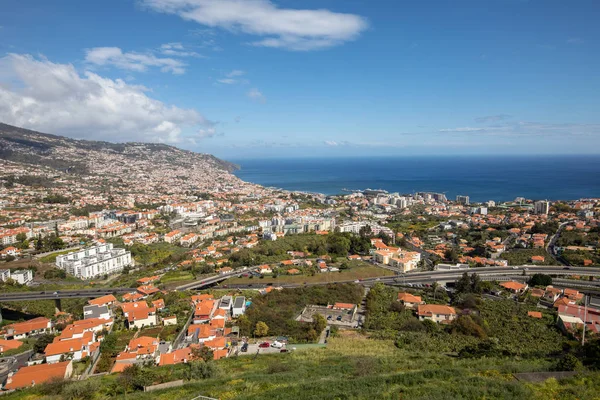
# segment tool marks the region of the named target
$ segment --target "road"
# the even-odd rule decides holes
[[[33,353],[34,351],[30,350],[23,353],[13,356],[5,357],[0,359],[0,383],[4,382],[8,376],[11,371],[15,371],[22,367],[26,365],[27,362]]]
[[[370,286],[378,282],[387,283],[422,283],[445,282],[453,282],[460,278],[464,272],[472,273],[476,273],[483,279],[491,280],[501,278],[521,277],[524,270],[526,275],[537,273],[553,275],[562,275],[566,276],[573,275],[600,276],[600,268],[572,267],[566,269],[562,266],[527,266],[518,267],[516,270],[511,267],[495,267],[473,268],[467,270],[449,271],[429,271],[406,273],[399,276],[386,276],[362,279],[358,281],[352,280],[342,280],[323,282],[311,282],[301,283],[279,284],[278,287],[289,288],[309,286],[327,285],[333,283],[359,283],[366,286]],[[248,289],[257,289],[265,287],[265,285],[259,284],[241,284],[237,285],[228,285],[227,288]]]
[[[554,260],[565,265],[569,265],[570,264],[556,254],[556,250],[555,245],[557,239],[558,239],[563,228],[568,225],[571,221],[567,221],[560,224],[556,232],[550,239],[546,248],[547,253],[551,255]]]
[[[359,283],[366,286],[372,285],[378,282],[387,283],[418,283],[453,282],[460,278],[464,272],[477,273],[481,278],[490,280],[501,277],[521,276],[524,271],[526,276],[537,273],[566,276],[574,275],[593,276],[600,276],[600,268],[588,267],[540,266],[525,265],[516,268],[508,267],[495,267],[473,268],[467,270],[449,271],[427,271],[411,272],[395,276],[386,276],[370,278],[359,280],[333,280],[325,282],[291,284],[281,284],[277,286],[288,288],[317,285],[326,285],[334,283]],[[136,288],[107,288],[103,289],[92,289],[33,292],[16,292],[0,294],[0,302],[31,300],[53,300],[67,298],[92,298],[110,294],[116,294],[134,292]],[[200,289],[250,270],[238,270],[178,287],[178,290]],[[228,285],[228,288],[253,289],[265,287],[265,285],[245,284],[247,285]]]
[[[70,290],[46,291],[34,292],[36,291],[4,293],[0,294],[0,302],[32,300],[52,300],[70,298],[93,298],[111,294],[120,294],[132,292],[136,290],[135,288],[107,288],[103,289],[92,289]]]
[[[248,267],[240,268],[229,273],[216,275],[211,277],[201,279],[197,281],[186,284],[176,287],[177,291],[185,290],[200,289],[212,285],[216,283],[227,279],[234,276],[238,276],[244,273],[248,273],[257,269],[259,267],[256,266],[252,267]]]

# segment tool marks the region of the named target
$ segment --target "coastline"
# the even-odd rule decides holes
[[[410,194],[418,192],[429,192],[444,193],[451,201],[458,195],[469,195],[473,202],[498,201],[512,201],[518,197],[540,200],[571,200],[600,197],[600,155],[552,155],[518,156],[505,156],[421,156],[333,158],[307,158],[237,159],[231,161],[242,167],[232,173],[243,181],[281,190],[327,195],[341,195],[370,188],[384,189],[390,193]]]

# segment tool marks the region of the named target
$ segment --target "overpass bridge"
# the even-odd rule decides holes
[[[244,273],[249,273],[256,270],[258,267],[245,267],[223,274],[221,274],[214,276],[195,281],[187,284],[181,285],[176,287],[175,290],[179,291],[190,290],[196,290],[208,287],[214,284],[225,280],[232,277],[238,276]]]

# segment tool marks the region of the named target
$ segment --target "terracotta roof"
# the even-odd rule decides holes
[[[100,306],[105,305],[112,302],[116,302],[117,300],[114,295],[110,294],[111,295],[107,295],[94,299],[88,301],[88,304],[92,305],[96,305]]]
[[[44,351],[45,356],[50,356],[69,353],[70,352],[74,352],[82,350],[93,341],[93,336],[92,332],[86,332],[82,338],[79,338],[54,342],[47,345]]]
[[[344,309],[352,309],[356,306],[355,304],[345,303],[335,303],[333,307],[335,308]]]
[[[504,282],[499,285],[503,287],[505,287],[504,288],[517,291],[522,290],[526,288],[526,285],[515,281],[507,281],[509,282]]]
[[[10,383],[5,384],[5,389],[9,390],[14,389],[29,387],[33,385],[38,385],[53,378],[64,378],[67,374],[67,369],[71,363],[71,361],[49,364],[40,364],[21,368],[9,379]]]
[[[179,349],[169,353],[162,354],[160,357],[159,366],[166,365],[172,365],[181,363],[190,360],[192,356],[191,348],[187,347],[185,348]]]
[[[454,308],[449,306],[432,304],[425,304],[423,305],[418,305],[418,309],[417,314],[420,316],[432,316],[433,314],[444,315],[456,315],[456,312]]]
[[[398,300],[403,302],[414,303],[420,303],[423,301],[422,300],[420,296],[416,296],[409,293],[404,292],[400,292],[399,294],[398,292]]]
[[[0,339],[0,353],[11,350],[16,349],[23,345],[23,342],[22,342],[18,340],[8,340]]]
[[[528,316],[535,318],[541,319],[542,317],[542,313],[537,311],[529,311],[528,314]]]
[[[227,349],[220,349],[218,350],[214,350],[213,353],[213,358],[214,360],[218,360],[222,358],[227,357],[229,350]]]
[[[7,329],[13,329],[13,335],[17,335],[27,333],[38,330],[45,329],[47,328],[51,321],[47,318],[43,317],[38,317],[24,322],[16,323],[12,324],[5,327]]]
[[[133,350],[142,347],[146,347],[159,344],[158,339],[146,336],[141,336],[131,340],[130,341],[127,347],[131,350]]]

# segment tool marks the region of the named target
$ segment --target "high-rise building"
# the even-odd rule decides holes
[[[461,204],[465,205],[469,205],[470,203],[470,201],[469,196],[458,195],[456,198],[456,201]]]
[[[534,203],[534,211],[536,214],[540,214],[547,215],[549,211],[549,202],[547,201],[538,201]]]

